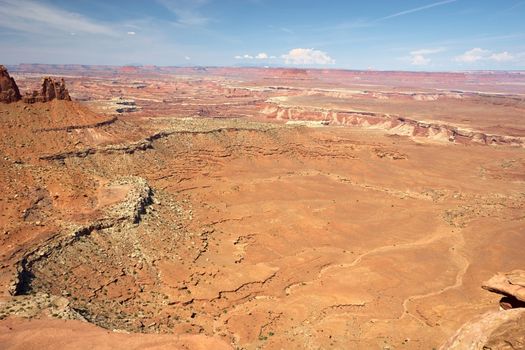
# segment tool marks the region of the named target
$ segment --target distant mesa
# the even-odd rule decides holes
[[[308,70],[304,69],[295,68],[293,69],[282,69],[280,70],[282,78],[283,77],[301,78],[305,78],[308,77]]]
[[[28,93],[23,97],[23,101],[27,103],[46,102],[52,101],[53,99],[71,101],[71,98],[67,89],[63,77],[60,81],[56,81],[50,77],[45,77],[42,82],[40,91],[33,91],[32,93]]]
[[[21,97],[18,87],[15,81],[9,74],[6,68],[2,65],[0,65],[0,102],[5,103],[9,103],[19,101]]]
[[[129,66],[124,66],[120,68],[120,72],[123,73],[139,73],[140,69],[139,67],[131,65],[127,65]]]

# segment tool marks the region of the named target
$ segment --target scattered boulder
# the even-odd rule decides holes
[[[19,101],[21,97],[19,90],[15,81],[9,74],[6,68],[2,65],[0,65],[0,103],[9,103]]]
[[[29,103],[44,102],[48,102],[56,99],[59,100],[64,100],[71,101],[71,98],[67,89],[63,78],[57,82],[53,78],[49,77],[45,77],[42,82],[42,85],[40,91],[34,91],[31,93],[26,94],[23,98],[24,102]]]

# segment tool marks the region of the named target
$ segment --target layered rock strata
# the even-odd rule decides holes
[[[45,77],[42,82],[41,89],[38,91],[34,91],[31,93],[26,94],[23,98],[24,102],[29,103],[44,102],[48,102],[56,99],[59,100],[66,100],[70,102],[71,98],[67,89],[63,78],[57,81],[50,77]]]

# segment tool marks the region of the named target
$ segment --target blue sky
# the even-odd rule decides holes
[[[259,0],[73,0],[0,0],[0,64],[31,63],[65,63],[122,65],[130,64],[228,66],[241,65],[264,65],[391,70],[435,70],[525,69],[525,0],[490,1],[478,0],[376,0],[363,1]]]

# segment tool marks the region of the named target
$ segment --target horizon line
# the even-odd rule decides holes
[[[525,73],[525,69],[485,69],[463,70],[414,70],[392,69],[366,69],[350,68],[322,67],[308,66],[304,67],[280,65],[265,66],[249,65],[244,66],[234,65],[166,65],[144,64],[126,64],[122,65],[116,64],[93,64],[71,63],[32,63],[22,62],[24,63],[8,64],[0,64],[9,67],[14,67],[22,65],[58,66],[77,66],[100,67],[130,67],[141,68],[148,67],[171,68],[219,68],[242,69],[246,68],[255,69],[281,69],[304,70],[320,70],[343,71],[368,72],[396,72],[419,73],[471,73],[506,72],[521,72]]]

